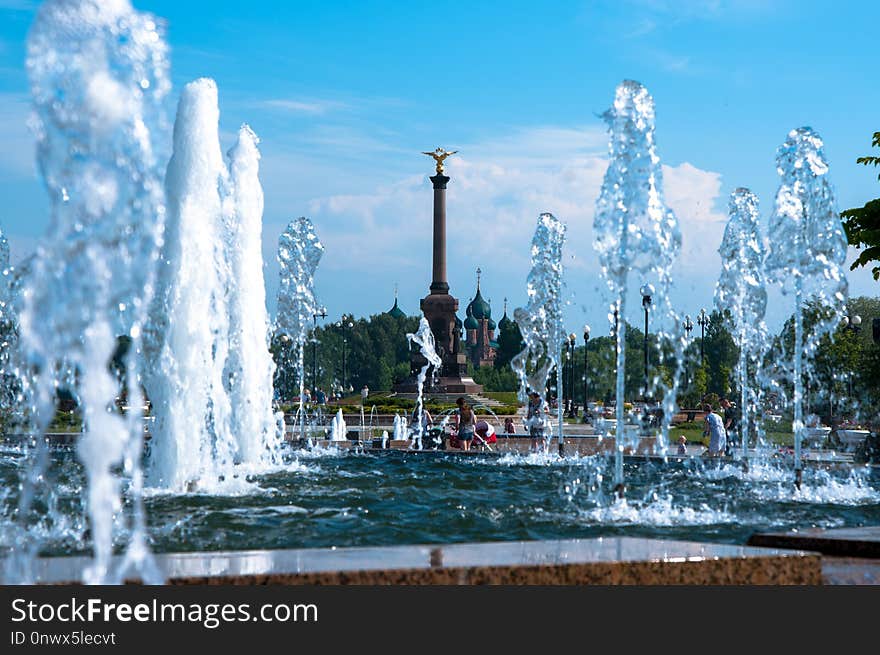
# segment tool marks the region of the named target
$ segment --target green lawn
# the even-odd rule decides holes
[[[507,405],[518,405],[517,392],[513,391],[511,392],[483,392],[481,395],[491,399],[497,400]]]
[[[691,422],[681,424],[670,429],[670,440],[674,442],[678,439],[679,435],[684,434],[687,438],[688,442],[693,444],[700,443],[708,446],[708,437],[703,437],[703,423]],[[793,445],[794,441],[793,432],[779,429],[783,427],[777,423],[768,423],[764,425],[766,438],[772,443],[780,445]]]

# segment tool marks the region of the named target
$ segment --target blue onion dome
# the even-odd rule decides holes
[[[400,309],[398,303],[397,298],[395,298],[394,306],[386,313],[395,318],[402,318],[406,316],[405,312]]]
[[[491,330],[495,330],[496,328],[496,324],[494,320],[490,318],[488,320],[488,329]]]
[[[467,315],[463,325],[468,330],[475,330],[479,328],[478,321],[474,317],[472,309],[473,302],[467,306],[466,311]]]

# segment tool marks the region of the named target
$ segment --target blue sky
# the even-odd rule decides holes
[[[239,125],[247,121],[262,139],[262,179],[266,196],[263,239],[270,310],[277,285],[276,243],[286,223],[300,214],[311,217],[327,249],[316,278],[316,291],[333,318],[346,311],[361,316],[388,310],[397,284],[402,308],[413,315],[431,280],[431,161],[419,152],[440,146],[461,151],[448,161],[449,280],[453,294],[466,303],[473,293],[477,266],[483,269],[483,291],[498,318],[506,295],[512,307],[524,305],[529,245],[538,213],[550,210],[567,224],[567,328],[578,331],[586,321],[605,334],[607,300],[592,250],[592,215],[606,161],[607,139],[599,114],[610,105],[617,84],[627,77],[644,83],[656,99],[658,152],[665,166],[666,199],[681,221],[684,245],[677,269],[673,304],[692,315],[710,304],[721,264],[717,252],[726,219],[727,196],[740,185],[756,191],[766,220],[778,182],[773,156],[791,128],[809,124],[823,136],[841,209],[880,196],[876,173],[854,164],[856,157],[868,153],[872,131],[880,130],[880,108],[874,28],[880,23],[880,2],[618,0],[614,2],[249,2],[136,0],[134,6],[166,20],[174,86],[168,115],[183,84],[200,76],[214,77],[219,87],[223,147],[228,148]],[[0,222],[16,258],[29,254],[47,229],[47,199],[33,167],[33,140],[27,129],[28,86],[23,64],[25,41],[38,2],[0,0]],[[878,287],[867,272],[849,273],[851,293],[876,295]],[[777,328],[792,305],[773,296],[767,320]]]

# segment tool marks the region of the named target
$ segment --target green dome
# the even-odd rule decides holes
[[[402,318],[407,315],[399,308],[397,299],[395,298],[394,306],[387,312],[390,315],[395,318]]]
[[[490,318],[488,320],[488,329],[491,330],[495,330],[496,328],[496,324],[494,320]]]
[[[504,310],[503,315],[498,324],[498,326],[502,331],[508,328],[513,322],[507,315],[507,299],[505,296],[504,301]]]
[[[479,329],[478,321],[474,318],[472,310],[472,303],[467,306],[466,312],[467,316],[463,324],[465,329],[470,330],[474,330]]]
[[[478,285],[476,295],[474,299],[468,307],[473,316],[477,319],[486,319],[491,318],[491,308],[488,302],[485,301],[482,296]]]

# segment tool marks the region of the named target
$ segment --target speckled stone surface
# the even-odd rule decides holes
[[[749,538],[749,545],[774,548],[788,548],[813,551],[837,557],[880,558],[880,526],[826,529],[813,528],[796,531],[777,533],[756,533]]]
[[[880,585],[880,559],[842,558],[822,556],[822,568],[823,584],[828,585]]]
[[[594,539],[466,544],[228,552],[184,553],[159,555],[155,558],[169,584],[296,584],[329,585],[361,584],[378,585],[471,585],[494,584],[517,585],[817,585],[823,582],[820,556],[814,553],[688,542],[615,537]],[[41,558],[35,565],[41,583],[76,582],[86,558]]]

